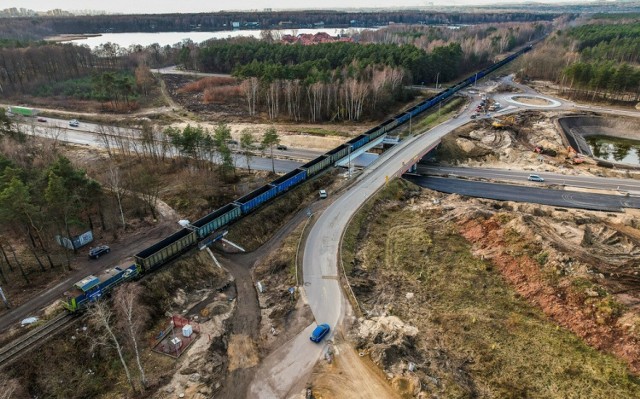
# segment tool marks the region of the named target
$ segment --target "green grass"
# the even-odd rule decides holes
[[[359,240],[365,234],[364,227],[374,215],[370,215],[375,204],[381,201],[399,200],[417,191],[417,186],[404,180],[398,179],[393,179],[385,188],[369,199],[353,217],[346,230],[343,237],[341,249],[342,259],[345,271],[348,276],[352,272],[356,257],[357,244]]]
[[[470,245],[458,232],[458,226],[452,222],[443,222],[442,210],[434,209],[417,212],[387,199],[396,197],[398,183],[392,182],[354,218],[346,244],[351,252],[343,251],[344,257],[358,253],[359,266],[377,282],[372,292],[361,294],[359,303],[380,303],[382,297],[391,307],[389,312],[418,327],[420,333],[412,348],[415,353],[404,353],[403,358],[423,359],[421,364],[417,359],[423,389],[442,397],[532,398],[640,398],[640,379],[630,375],[625,364],[612,356],[599,352],[583,343],[577,336],[553,323],[537,308],[524,301],[506,282],[492,264],[473,255]],[[593,299],[594,310],[605,318],[619,310],[605,297]],[[416,298],[411,301],[404,299],[405,292],[413,292]],[[519,250],[525,253],[535,249],[523,244]],[[587,285],[578,281],[576,289],[588,289]],[[512,239],[517,240],[519,235],[514,233]],[[440,382],[434,385],[433,377]]]

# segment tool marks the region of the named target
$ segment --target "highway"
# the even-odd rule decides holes
[[[469,122],[472,111],[480,101],[478,95],[458,117],[441,124],[427,132],[403,141],[383,154],[359,176],[351,187],[338,197],[327,199],[331,202],[314,224],[305,242],[303,261],[303,286],[301,290],[315,317],[316,321],[294,338],[265,358],[258,367],[249,389],[251,398],[284,398],[299,393],[310,376],[312,368],[326,349],[328,340],[332,339],[341,326],[343,319],[350,313],[340,285],[339,249],[342,235],[352,217],[363,203],[385,184],[386,180],[402,174],[409,166],[420,158],[424,151],[439,142],[440,138],[457,128]],[[553,100],[548,107],[535,106],[511,101],[511,97],[505,99],[506,107],[498,112],[503,115],[530,109],[574,109],[574,105],[564,101]],[[309,341],[309,335],[317,323],[328,323],[333,329],[322,345],[315,344]],[[577,206],[582,202],[585,207],[590,207],[602,197],[575,197],[573,193],[555,190],[564,196],[564,202]],[[548,195],[548,190],[537,189],[530,197],[538,195]],[[619,210],[625,203],[612,204],[610,209]],[[522,192],[523,187],[516,187],[516,191]],[[538,95],[530,90],[530,95]],[[620,202],[623,197],[616,197]]]
[[[446,193],[454,193],[467,196],[497,200],[532,203],[553,206],[591,210],[611,212],[620,212],[625,208],[640,208],[640,198],[617,195],[599,194],[560,190],[556,190],[548,188],[530,187],[525,187],[518,185],[490,183],[464,180],[453,178],[428,177],[405,173],[404,178],[423,187]]]
[[[134,151],[142,151],[139,145],[140,130],[136,129],[107,126],[93,123],[81,122],[79,127],[70,127],[67,120],[51,118],[45,118],[47,122],[38,122],[34,119],[28,122],[19,123],[22,131],[29,135],[33,135],[68,143],[98,148],[107,148],[107,144],[112,147],[119,147],[118,141],[123,138]],[[280,173],[286,173],[319,156],[322,152],[312,150],[295,148],[289,148],[285,150],[274,150],[274,156],[275,172]],[[272,163],[270,158],[259,155],[253,155],[250,164],[252,170],[272,170]],[[248,168],[246,157],[236,151],[234,155],[236,168]],[[168,157],[177,157],[178,153],[169,151]],[[220,161],[215,157],[214,162]]]
[[[309,305],[318,323],[328,323],[332,329],[331,333],[320,346],[309,341],[309,336],[316,324],[311,324],[301,333],[265,358],[257,367],[255,377],[250,386],[248,396],[254,398],[283,398],[300,392],[308,378],[313,367],[327,347],[327,343],[341,327],[343,319],[349,315],[349,307],[342,292],[339,279],[341,271],[338,255],[342,235],[352,217],[363,203],[385,184],[387,180],[399,176],[429,148],[436,144],[441,138],[453,130],[469,122],[472,111],[480,100],[474,98],[470,105],[457,118],[451,119],[426,132],[401,142],[383,154],[371,165],[354,179],[350,187],[338,196],[329,198],[327,206],[312,226],[304,246],[303,269],[303,284],[300,288],[301,294]],[[84,140],[74,134],[79,131],[82,135],[96,133],[90,125],[84,133],[85,124],[81,121],[80,128],[66,129],[67,140]],[[540,109],[542,107],[510,103],[500,114],[517,112],[523,109]],[[299,163],[292,161],[276,160],[276,170],[284,172],[294,169]],[[271,169],[271,159],[263,159],[266,165],[261,161],[251,164],[252,169]],[[84,137],[85,144],[100,146],[96,139]],[[40,126],[33,126],[34,134],[42,135]],[[562,102],[561,107],[573,107]],[[57,120],[54,125],[62,128]],[[564,192],[558,190],[542,190]]]
[[[558,173],[546,172],[513,170],[507,169],[452,167],[420,164],[416,172],[421,175],[474,178],[490,179],[497,181],[505,181],[539,185],[540,186],[553,185],[568,186],[592,189],[607,190],[612,190],[640,194],[640,180],[603,177],[597,177],[573,175],[567,175]],[[540,183],[530,182],[527,179],[530,174],[535,174],[542,177],[545,181]]]

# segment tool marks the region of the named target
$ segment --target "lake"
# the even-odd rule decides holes
[[[620,138],[602,135],[595,135],[591,136],[586,136],[585,139],[589,145],[593,153],[594,157],[613,162],[617,162],[636,165],[640,164],[640,141],[636,140]]]
[[[94,48],[108,42],[114,43],[126,48],[132,45],[136,45],[147,46],[156,43],[162,46],[171,45],[181,42],[186,39],[190,39],[194,42],[199,43],[211,39],[220,39],[243,36],[248,37],[255,37],[259,38],[262,30],[234,30],[232,31],[202,32],[203,31],[183,32],[169,32],[147,33],[138,32],[134,33],[106,33],[99,36],[75,40],[70,41],[79,45],[86,45],[93,49]],[[325,32],[332,36],[336,36],[343,33],[358,32],[365,28],[327,28],[325,29],[299,29],[271,30],[283,35],[296,33],[297,34],[313,34],[321,32]]]

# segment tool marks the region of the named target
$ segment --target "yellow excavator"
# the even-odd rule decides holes
[[[512,126],[515,122],[515,118],[512,116],[507,116],[499,119],[495,118],[491,125],[492,125],[493,128],[498,129],[503,129],[503,128]]]

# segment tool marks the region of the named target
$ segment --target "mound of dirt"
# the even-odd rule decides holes
[[[394,373],[398,373],[407,368],[407,363],[402,357],[412,352],[415,344],[415,338],[419,332],[417,328],[404,323],[402,320],[395,316],[381,316],[368,319],[360,319],[355,332],[356,347],[360,350],[361,356],[368,352],[372,360],[384,369]]]

